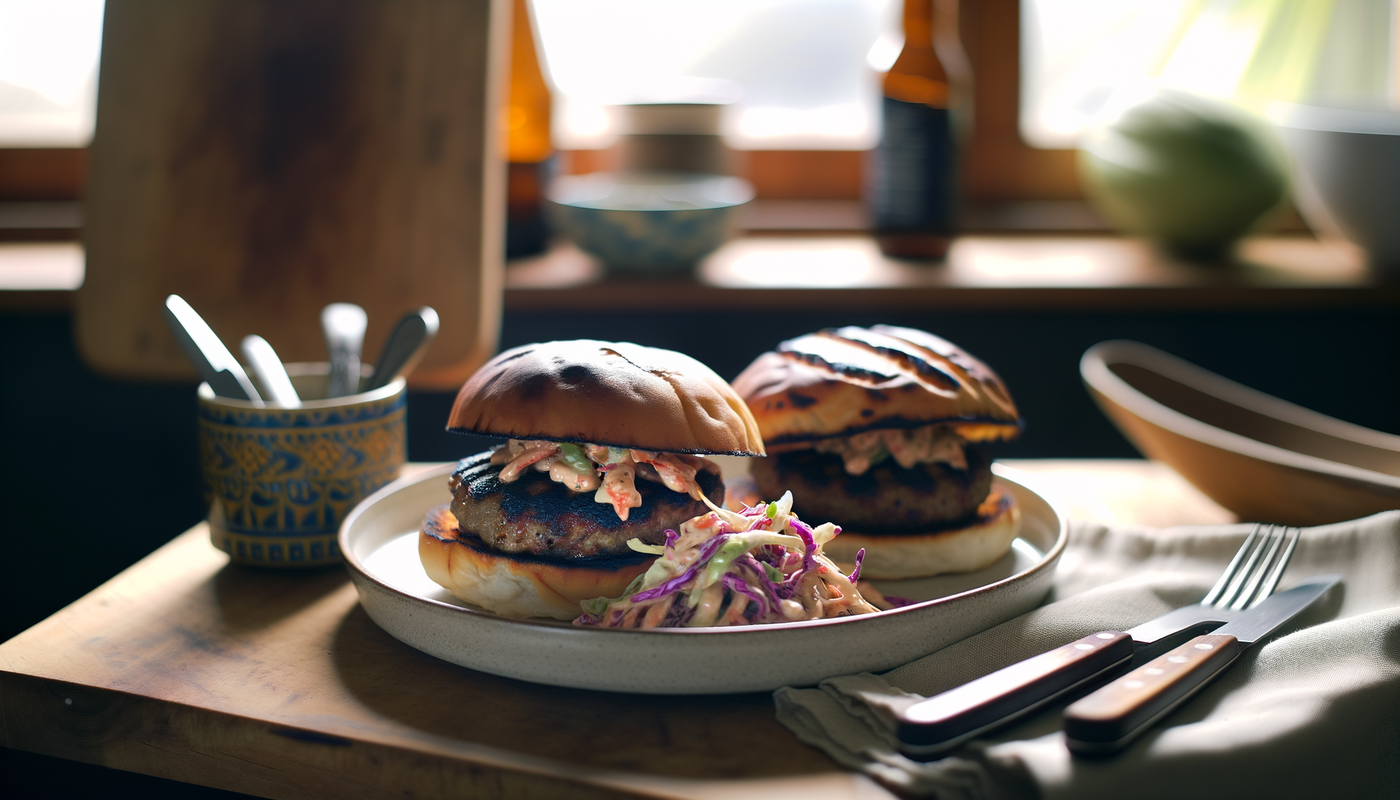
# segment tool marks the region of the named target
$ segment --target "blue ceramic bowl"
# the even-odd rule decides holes
[[[548,197],[555,224],[584,251],[601,260],[610,270],[633,274],[677,274],[687,271],[725,242],[734,230],[736,210],[754,197],[752,187],[741,179],[722,175],[670,172],[625,172],[564,176],[553,182]]]

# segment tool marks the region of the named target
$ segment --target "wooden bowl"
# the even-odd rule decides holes
[[[1213,500],[1245,520],[1304,526],[1344,521],[1400,507],[1400,438],[1328,417],[1230,381],[1149,346],[1127,341],[1109,341],[1091,347],[1081,359],[1080,372],[1092,396],[1121,432],[1147,457],[1166,463]]]

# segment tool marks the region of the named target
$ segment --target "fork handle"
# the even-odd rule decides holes
[[[1067,745],[1072,752],[1084,755],[1112,753],[1123,748],[1152,724],[1201,689],[1235,659],[1244,648],[1236,638],[1230,635],[1208,634],[1196,638],[1132,671],[1072,704],[1065,710],[1063,725]]]
[[[1129,659],[1135,650],[1134,642],[1128,634],[1116,631],[1103,631],[1009,666],[938,695],[918,701],[897,715],[900,750],[914,757],[937,755],[988,729],[1028,712],[1108,669]]]

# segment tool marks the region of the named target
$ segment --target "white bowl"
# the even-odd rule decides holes
[[[1373,267],[1380,272],[1400,274],[1400,171],[1400,113],[1350,110],[1283,104],[1272,107],[1270,112],[1296,164],[1296,199],[1301,213],[1314,229],[1325,236],[1340,237],[1365,250]]]

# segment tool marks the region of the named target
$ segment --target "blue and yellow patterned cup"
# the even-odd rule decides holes
[[[304,568],[342,563],[336,536],[342,520],[359,501],[399,476],[406,457],[405,382],[401,378],[380,389],[327,400],[328,363],[288,364],[286,368],[302,401],[301,408],[257,407],[249,402],[215,396],[207,383],[198,388],[198,425],[200,460],[206,499],[210,502],[209,525],[213,545],[228,553],[233,562],[275,568]]]

